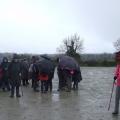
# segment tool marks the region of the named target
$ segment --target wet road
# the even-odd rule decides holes
[[[108,68],[102,67],[83,67],[81,68],[82,72],[83,80],[79,85],[79,90],[77,91],[72,91],[71,93],[67,92],[57,92],[58,83],[58,79],[56,73],[53,82],[54,87],[52,93],[43,94],[39,93],[34,93],[30,86],[26,88],[25,86],[23,89],[24,93],[23,97],[18,99],[16,98],[9,98],[9,93],[6,93],[0,92],[0,120],[120,120],[120,116],[112,116],[112,112],[114,107],[114,94],[113,97],[110,111],[107,110],[111,91],[111,88],[113,80],[113,74],[114,68],[106,67]]]

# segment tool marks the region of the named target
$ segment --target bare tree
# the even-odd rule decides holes
[[[80,54],[82,52],[83,48],[83,40],[80,40],[80,37],[76,34],[75,34],[72,36],[64,39],[62,44],[58,49],[57,47],[58,52],[63,53],[67,53],[65,54],[71,55]]]

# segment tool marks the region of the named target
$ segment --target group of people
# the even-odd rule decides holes
[[[32,57],[30,62],[29,62],[25,59],[21,60],[17,54],[14,54],[12,60],[10,61],[9,62],[7,57],[4,57],[0,65],[0,88],[4,91],[10,91],[11,95],[9,96],[13,98],[16,92],[16,97],[21,97],[20,93],[20,89],[19,91],[21,85],[24,86],[28,86],[31,82],[31,86],[35,92],[37,92],[42,91],[40,92],[45,93],[48,91],[52,91],[52,86],[53,88],[52,81],[53,77],[54,79],[54,74],[55,68],[57,65],[57,71],[59,80],[58,91],[64,90],[67,91],[71,91],[72,86],[72,82],[74,82],[73,87],[73,89],[78,89],[78,81],[79,83],[82,79],[81,72],[79,66],[75,60],[74,62],[73,58],[69,57],[70,56],[65,56],[62,58],[58,58],[56,63],[58,64],[54,65],[56,64],[52,60],[45,56],[41,56],[41,58],[39,59],[34,56]],[[66,61],[66,64],[62,59],[64,58]],[[72,59],[73,61],[69,64],[68,64]],[[71,65],[72,63],[73,65],[73,66]],[[62,62],[64,63],[61,63]],[[67,62],[68,61],[68,63]]]
[[[7,57],[4,57],[0,65],[0,88],[4,91],[11,91],[11,93],[10,97],[14,97],[15,89],[16,91],[16,97],[21,97],[19,88],[22,82],[23,86],[25,86],[29,84],[28,81],[28,67],[29,67],[26,61],[27,60],[24,60],[20,61],[17,57],[19,56],[15,55],[14,55],[12,60],[13,61],[9,62]]]
[[[31,86],[35,92],[39,92],[40,91],[39,87],[40,89],[39,83],[41,83],[41,91],[42,93],[46,93],[48,91],[52,91],[52,86],[53,88],[52,82],[53,77],[54,79],[54,73],[56,65],[57,67],[57,72],[59,80],[58,91],[64,90],[67,91],[71,91],[72,87],[74,90],[78,90],[78,84],[82,79],[82,77],[80,67],[78,63],[72,57],[66,56],[61,57],[57,58],[56,63],[57,63],[55,66],[55,62],[54,62],[49,58],[45,56],[41,56],[41,59],[36,59],[36,57],[34,56],[32,57],[31,62],[29,62],[25,59],[21,60],[19,59],[18,55],[14,54],[12,59],[10,63],[7,58],[8,57],[4,57],[1,64],[0,65],[0,88],[4,91],[10,91],[11,93],[10,97],[14,98],[15,90],[16,92],[16,97],[21,97],[20,93],[20,89],[19,91],[21,85],[25,86],[29,85],[31,79]],[[115,108],[113,114],[113,115],[117,115],[119,113],[119,109],[120,91],[120,52],[117,52],[116,55],[117,66],[115,72],[113,85],[116,84],[116,91],[115,104]]]

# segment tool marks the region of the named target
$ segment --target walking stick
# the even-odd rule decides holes
[[[111,102],[113,93],[115,80],[113,82],[111,95],[110,98],[108,109],[108,112],[110,110]]]

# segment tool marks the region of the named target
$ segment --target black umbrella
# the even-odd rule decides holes
[[[78,70],[79,68],[79,66],[76,60],[73,58],[69,56],[63,56],[61,57],[60,57],[58,66],[63,69],[71,69]]]
[[[44,72],[48,74],[52,71],[54,71],[54,65],[52,61],[45,59],[41,59],[43,60],[39,61],[38,65],[40,72]]]

